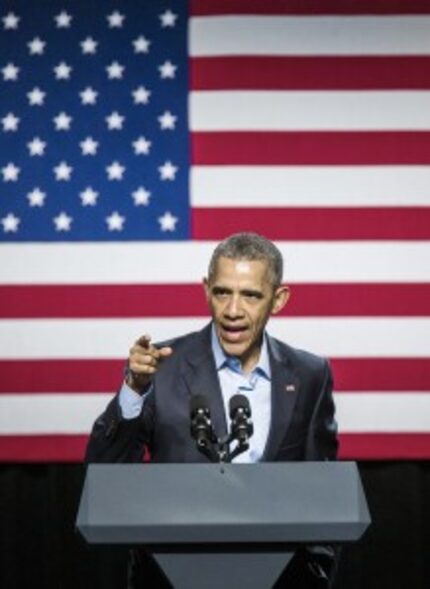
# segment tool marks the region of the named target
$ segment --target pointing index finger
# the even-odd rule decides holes
[[[151,344],[151,336],[148,334],[144,334],[136,341],[136,345],[144,349],[146,353],[150,354],[153,358],[157,359],[162,358],[160,359],[167,357],[171,355],[173,351],[171,347],[167,346],[162,347],[158,348]]]
[[[151,340],[151,336],[148,334],[144,334],[138,339],[136,343],[140,346],[146,349],[149,349]]]
[[[169,356],[171,355],[173,351],[171,347],[167,346],[164,347],[159,349],[159,351],[160,357],[164,358]]]

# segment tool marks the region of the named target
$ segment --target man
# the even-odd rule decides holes
[[[110,403],[105,412],[95,423],[87,451],[87,460],[102,462],[133,462],[142,460],[144,449],[148,449],[152,460],[158,462],[203,462],[207,459],[199,453],[190,433],[189,405],[191,395],[204,394],[209,402],[214,430],[219,437],[227,433],[228,402],[238,392],[249,397],[254,424],[249,450],[236,459],[244,462],[336,459],[337,446],[331,374],[326,360],[289,346],[270,337],[265,330],[269,317],[280,312],[287,302],[290,294],[288,287],[282,284],[283,261],[280,252],[273,243],[255,233],[239,233],[221,242],[213,253],[204,287],[213,321],[200,332],[186,335],[157,346],[153,345],[149,335],[141,336],[130,350],[126,377],[119,393]],[[328,587],[334,566],[334,549],[324,546],[307,550],[297,556],[284,580],[288,587]]]

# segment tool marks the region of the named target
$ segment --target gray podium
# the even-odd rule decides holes
[[[369,524],[370,518],[356,464],[349,462],[305,462],[297,463],[225,464],[179,464],[115,465],[91,464],[88,469],[77,519],[77,527],[89,543],[143,545],[152,553],[175,589],[219,589],[236,589],[242,586],[252,589],[270,588],[292,557],[299,544],[342,543],[358,540]]]

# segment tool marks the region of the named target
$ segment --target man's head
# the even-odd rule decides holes
[[[289,295],[288,287],[281,285],[283,265],[282,255],[273,243],[261,236],[251,233],[238,233],[223,241],[216,247],[209,265],[208,277],[204,282],[206,294],[220,343],[225,353],[239,358],[245,371],[251,370],[258,360],[264,328],[271,314],[277,314],[287,302]]]
[[[268,271],[268,277],[275,289],[281,285],[283,273],[283,259],[281,253],[274,243],[262,236],[255,233],[244,232],[232,235],[218,244],[213,253],[209,264],[208,273],[208,279],[210,282],[216,271],[218,260],[222,257],[235,260],[261,261],[265,263]]]

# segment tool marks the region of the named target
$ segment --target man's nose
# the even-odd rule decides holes
[[[243,313],[242,306],[241,307],[240,297],[232,296],[229,300],[227,305],[224,311],[224,314],[230,318],[234,318],[241,317]]]

